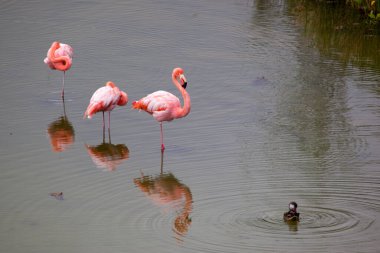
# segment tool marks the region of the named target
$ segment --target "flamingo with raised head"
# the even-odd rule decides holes
[[[126,105],[128,101],[128,97],[126,93],[120,90],[113,82],[109,81],[106,85],[96,90],[92,96],[89,104],[84,114],[84,117],[92,118],[92,116],[98,112],[103,112],[103,134],[105,129],[104,111],[108,111],[109,115],[108,120],[108,131],[110,131],[110,114],[113,109],[117,106],[122,106]]]
[[[190,97],[186,90],[187,82],[184,73],[183,69],[179,68],[174,68],[172,74],[172,80],[174,84],[181,93],[184,101],[184,105],[185,106],[181,107],[181,103],[179,99],[174,95],[168,92],[160,90],[150,94],[144,97],[139,100],[132,103],[132,109],[138,109],[143,110],[147,112],[153,116],[160,124],[161,136],[161,151],[163,152],[165,149],[163,138],[162,121],[171,121],[175,119],[184,117],[188,115],[191,109],[191,102]]]
[[[64,90],[65,76],[65,72],[70,69],[72,64],[73,50],[71,46],[70,46],[57,41],[53,42],[47,53],[47,57],[44,60],[45,64],[47,64],[51,69],[63,71],[64,75],[63,76],[63,82],[61,95],[63,99],[64,97]]]

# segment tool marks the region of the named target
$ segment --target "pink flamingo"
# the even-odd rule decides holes
[[[126,93],[120,90],[113,82],[109,81],[106,85],[96,90],[91,99],[87,109],[84,114],[84,119],[87,115],[88,118],[92,118],[92,116],[98,112],[103,111],[103,134],[105,127],[104,114],[105,110],[109,112],[108,127],[108,131],[110,131],[110,114],[112,110],[116,107],[116,105],[122,106],[126,105],[128,101],[128,97]]]
[[[174,95],[168,92],[164,91],[157,91],[146,96],[137,101],[132,102],[132,109],[140,109],[145,111],[152,115],[160,123],[161,137],[161,151],[163,152],[165,149],[163,138],[162,121],[171,121],[175,119],[184,117],[188,115],[190,111],[191,107],[191,102],[189,94],[186,91],[187,82],[184,73],[183,69],[179,68],[174,68],[172,75],[172,80],[174,84],[181,93],[184,101],[184,105],[185,106],[181,107],[181,103],[179,99]]]
[[[63,81],[62,91],[61,94],[62,98],[64,98],[64,90],[65,72],[70,69],[70,68],[72,64],[73,50],[71,46],[56,41],[54,42],[53,42],[50,48],[47,53],[47,57],[43,60],[51,69],[55,70],[59,70],[64,72]]]

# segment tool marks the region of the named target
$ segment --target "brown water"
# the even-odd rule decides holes
[[[347,24],[331,23],[339,12],[312,6],[298,6],[297,1],[196,0],[192,1],[10,1],[0,3],[0,100],[0,252],[265,252],[379,252],[380,224],[380,89],[380,40],[376,35],[361,33],[362,29],[344,29]],[[102,136],[101,114],[89,121],[81,118],[93,92],[110,79],[128,93],[131,102],[161,88],[180,96],[171,83],[171,70],[177,66],[184,68],[192,103],[191,113],[185,118],[164,124],[166,151],[161,158],[159,124],[148,114],[131,110],[129,105],[113,110],[110,135]],[[48,69],[43,60],[50,45],[55,39],[70,44],[74,49],[73,67],[66,73],[64,105],[59,97],[63,73]],[[291,200],[297,201],[302,220],[294,226],[282,222],[282,215]],[[62,196],[49,194],[63,192]]]

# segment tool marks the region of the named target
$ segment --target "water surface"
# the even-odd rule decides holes
[[[377,252],[379,248],[380,214],[380,174],[379,53],[379,38],[375,35],[359,37],[338,27],[338,31],[329,30],[325,11],[314,6],[299,6],[293,1],[170,1],[114,1],[27,1],[2,1],[0,8],[0,28],[2,35],[0,46],[1,113],[0,134],[0,252],[7,252],[283,252]],[[130,110],[130,105],[115,109],[111,115],[111,131],[103,136],[101,113],[90,120],[83,120],[83,114],[93,92],[110,80],[128,93],[131,102],[157,90],[166,90],[180,96],[171,83],[171,70],[177,66],[184,68],[192,103],[191,113],[185,118],[164,124],[166,150],[163,157],[160,151],[159,124],[147,113]],[[63,74],[49,69],[42,63],[48,48],[54,39],[70,44],[74,49],[73,67],[65,74],[65,103],[59,98]],[[301,220],[296,226],[282,222],[282,214],[292,200],[298,202]],[[350,44],[354,47],[367,50],[354,50],[342,46]],[[63,192],[62,199],[49,194]],[[367,48],[363,40],[371,41]],[[344,40],[348,43],[335,43]]]

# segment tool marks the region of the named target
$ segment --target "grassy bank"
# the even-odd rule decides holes
[[[300,0],[297,2],[301,5],[314,4],[325,4],[334,7],[339,6],[349,9],[361,16],[361,23],[365,23],[371,25],[377,26],[377,29],[380,30],[380,0]]]
[[[380,21],[374,24],[367,20],[369,18],[359,14],[358,11],[348,6],[345,0],[341,1],[299,0],[288,0],[289,6],[291,11],[294,15],[296,22],[302,30],[310,46],[317,48],[322,54],[339,61],[348,66],[349,65],[380,70]]]
[[[380,22],[380,0],[338,0],[336,1],[347,5],[353,8],[358,10],[362,15],[366,17],[368,22],[375,24],[379,22]],[[324,0],[327,1],[329,0]]]
[[[358,9],[361,13],[368,17],[370,21],[375,22],[380,22],[380,0],[345,0],[347,4],[348,4],[354,8]]]

